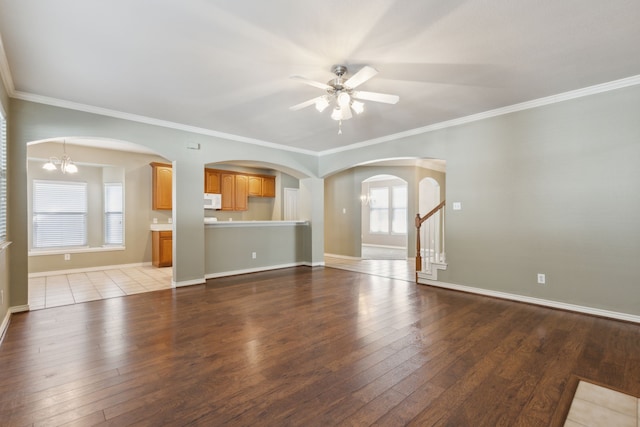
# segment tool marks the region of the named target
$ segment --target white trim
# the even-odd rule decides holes
[[[407,246],[400,246],[386,245],[374,244],[366,243],[362,243],[361,246],[372,247],[377,248],[396,249],[401,249],[405,250],[408,249]]]
[[[350,260],[354,260],[359,261],[363,259],[361,257],[357,257],[342,255],[326,253],[325,252],[324,256],[334,258],[345,259]]]
[[[12,314],[22,312],[26,312],[30,310],[29,305],[22,305],[18,306],[9,307],[5,316],[0,325],[0,345],[4,338],[9,326]]]
[[[340,147],[319,152],[221,132],[143,116],[131,114],[84,104],[22,92],[14,89],[6,58],[0,41],[0,72],[10,97],[18,99],[111,117],[189,132],[281,150],[319,157],[365,147],[455,126],[515,112],[552,104],[636,85],[640,84],[640,74],[617,80],[524,102],[438,123],[376,138]]]
[[[222,272],[215,273],[205,274],[205,279],[210,279],[231,276],[252,273],[267,271],[286,268],[309,265],[308,263],[300,262],[298,263],[289,263],[285,264],[268,266],[246,269],[237,270]]]
[[[555,301],[509,293],[443,282],[432,280],[420,281],[418,283],[442,288],[465,292],[481,295],[548,307],[586,314],[626,321],[636,323],[640,323],[640,316],[626,313],[617,312]]]
[[[325,262],[323,261],[319,261],[321,262],[304,262],[300,264],[299,265],[311,267],[317,267],[321,266],[323,267],[325,266]]]
[[[8,61],[1,36],[0,37],[0,76],[7,92],[10,97],[14,96],[15,92],[15,89],[9,65]],[[0,104],[0,110],[2,107]]]
[[[151,266],[151,262],[143,262],[141,263],[136,263],[116,265],[97,266],[81,268],[62,270],[58,270],[42,272],[30,273],[28,275],[29,278],[34,278],[55,275],[71,274],[78,273],[98,271],[141,267]]]
[[[12,314],[17,313],[30,311],[30,309],[29,305],[21,305],[19,306],[14,306],[9,308],[9,312]]]
[[[80,253],[86,253],[118,251],[122,251],[126,250],[126,246],[103,246],[99,247],[90,247],[59,249],[33,249],[29,250],[28,255],[29,257],[36,256],[61,255],[63,254]]]
[[[91,113],[136,122],[179,130],[192,133],[205,135],[233,141],[246,143],[281,150],[316,156],[317,152],[247,137],[212,130],[144,116],[132,114],[94,106],[39,95],[18,91],[13,91],[12,97],[27,101],[69,109]]]
[[[630,77],[558,94],[491,110],[467,116],[401,132],[352,144],[346,146],[322,151],[317,153],[320,156],[328,155],[365,147],[434,131],[511,113],[535,108],[578,98],[610,91],[640,84],[640,75]]]
[[[11,310],[7,310],[7,311],[3,320],[1,324],[0,325],[0,344],[1,344],[4,338],[10,322],[11,314]]]
[[[203,278],[201,279],[196,279],[185,281],[176,282],[172,279],[171,284],[172,282],[172,287],[175,288],[189,286],[203,284],[205,284],[207,279]]]
[[[4,252],[4,250],[5,250],[9,247],[12,242],[10,241],[6,241],[1,243],[0,244],[0,253]]]

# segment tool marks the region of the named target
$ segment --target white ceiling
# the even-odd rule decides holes
[[[14,97],[54,103],[73,103],[192,127],[307,151],[321,152],[539,98],[633,76],[640,75],[640,0],[344,0],[338,1],[250,0],[0,0],[0,32],[9,72],[9,90]],[[343,135],[337,135],[338,124],[329,118],[329,109],[321,114],[312,107],[293,112],[288,107],[322,94],[322,90],[288,79],[293,74],[324,82],[329,81],[333,64],[345,64],[353,73],[365,64],[377,68],[380,74],[358,87],[362,90],[398,94],[401,101],[395,105],[366,102],[365,113],[343,123]]]

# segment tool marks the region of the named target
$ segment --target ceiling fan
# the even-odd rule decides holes
[[[333,103],[334,107],[331,114],[331,118],[338,121],[347,120],[353,117],[352,111],[360,115],[364,110],[364,105],[361,101],[369,101],[380,102],[390,104],[396,104],[399,100],[399,96],[387,94],[354,90],[359,86],[375,76],[379,72],[374,68],[366,65],[352,76],[345,80],[345,76],[347,73],[347,67],[343,65],[334,65],[331,70],[337,77],[325,83],[314,81],[301,76],[291,76],[290,78],[314,87],[326,90],[325,94],[290,107],[290,110],[296,111],[309,106],[314,105],[319,112],[324,111],[327,107]]]

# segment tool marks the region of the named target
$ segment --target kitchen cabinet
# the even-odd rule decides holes
[[[221,203],[221,210],[232,211],[244,211],[248,210],[248,199],[249,183],[248,176],[234,173],[226,173],[222,172],[220,175],[221,189],[222,198]]]
[[[275,177],[263,177],[262,192],[262,197],[275,197]]]
[[[248,201],[249,181],[249,177],[245,175],[235,175],[235,211],[244,211],[248,210]]]
[[[152,171],[152,210],[172,210],[172,168],[170,164],[167,164],[155,162],[151,163]]]
[[[214,193],[218,194],[221,193],[220,172],[216,170],[212,169],[205,168],[204,185],[204,193]]]
[[[152,231],[152,264],[157,267],[167,267],[172,266],[172,231]]]
[[[248,180],[249,184],[248,195],[255,197],[262,197],[263,191],[263,178],[259,176],[249,176]]]
[[[254,197],[275,197],[275,177],[252,175],[248,175],[249,185],[249,191],[248,195]]]

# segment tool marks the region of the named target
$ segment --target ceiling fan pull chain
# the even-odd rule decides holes
[[[338,134],[341,135],[342,133],[342,120],[339,120],[339,127]]]

